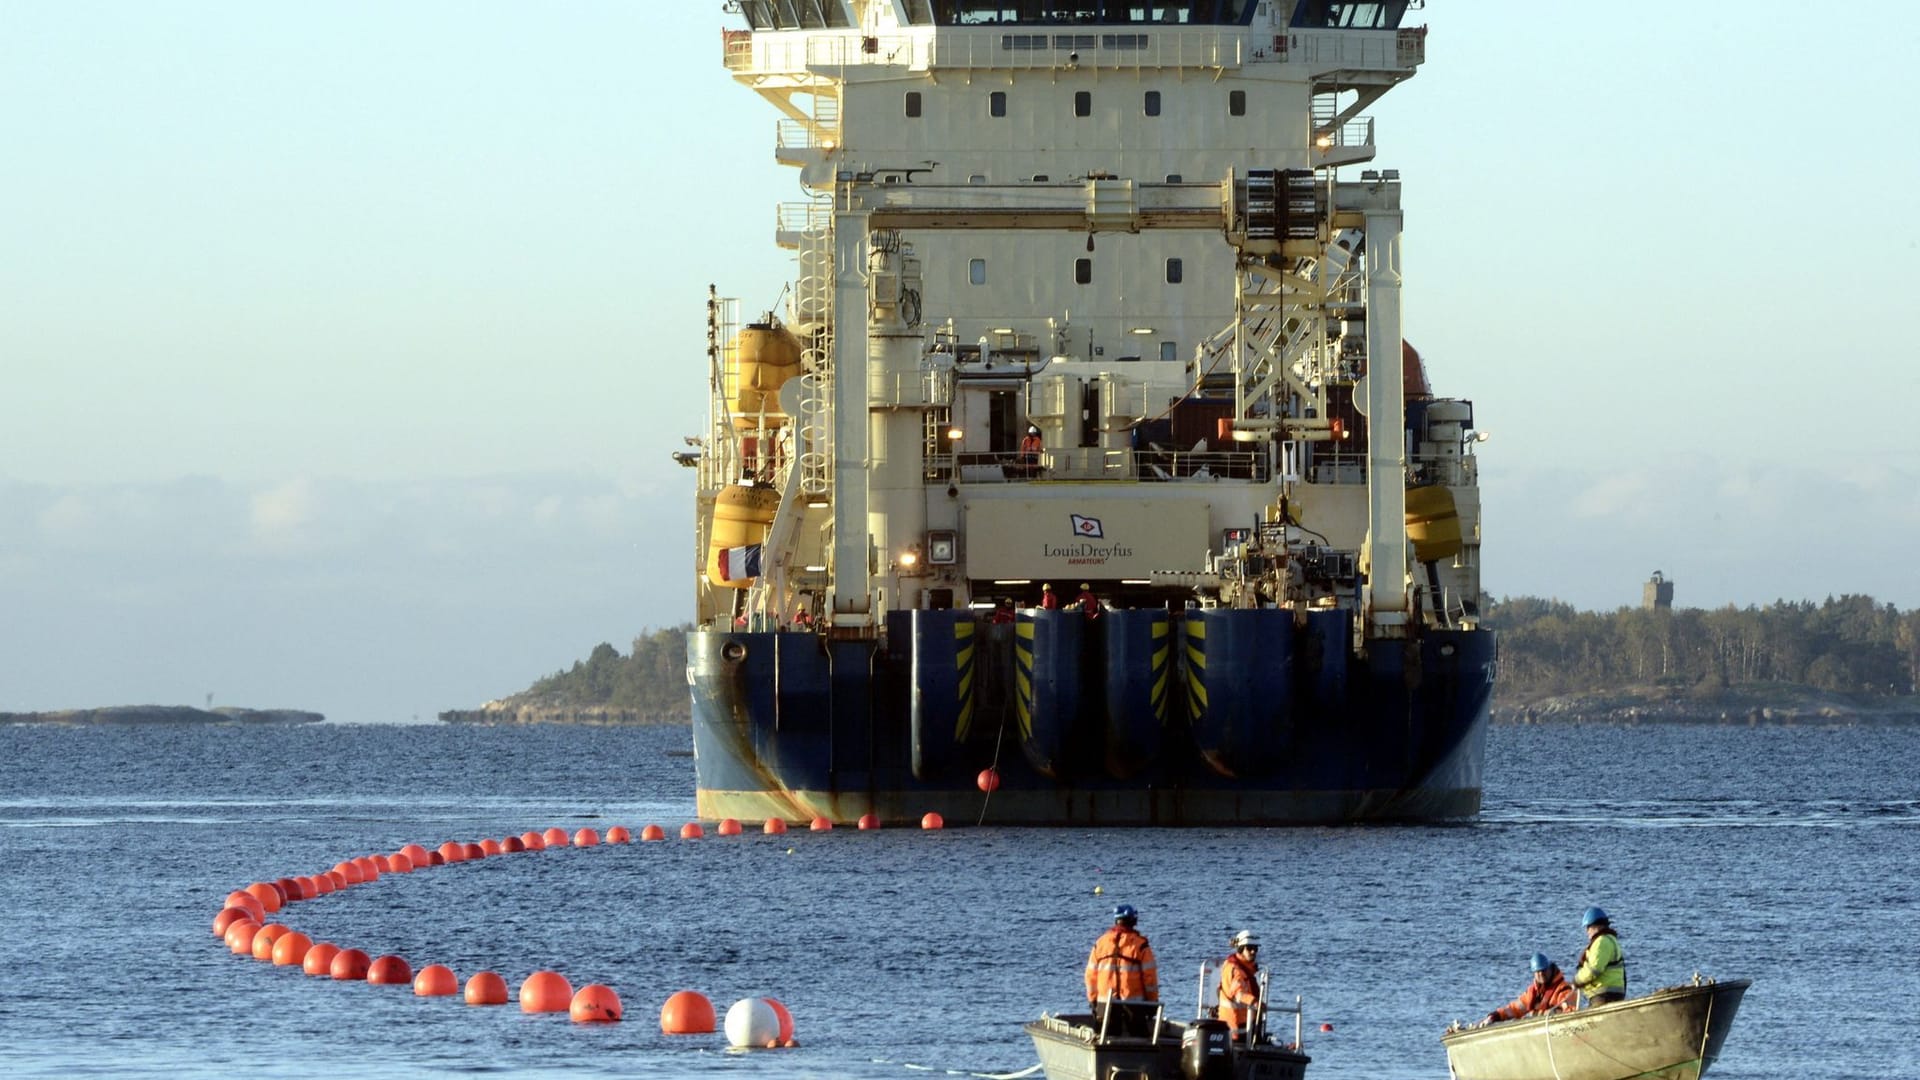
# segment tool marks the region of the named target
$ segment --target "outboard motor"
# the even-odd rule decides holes
[[[1224,1020],[1201,1018],[1190,1022],[1182,1036],[1181,1053],[1182,1076],[1189,1080],[1232,1080],[1234,1073],[1232,1059],[1230,1027]]]

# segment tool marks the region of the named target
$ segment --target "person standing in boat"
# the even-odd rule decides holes
[[[1227,1022],[1233,1039],[1243,1038],[1249,1030],[1253,1009],[1259,998],[1257,953],[1260,947],[1258,935],[1249,929],[1240,931],[1232,939],[1233,952],[1223,960],[1220,970],[1216,1016]]]
[[[1534,953],[1531,958],[1532,981],[1514,1001],[1489,1013],[1478,1026],[1485,1026],[1500,1022],[1559,1012],[1571,1012],[1576,1008],[1577,998],[1574,989],[1566,980],[1561,970],[1544,953]]]
[[[1085,970],[1086,993],[1090,1004],[1107,999],[1158,1001],[1157,963],[1148,939],[1136,930],[1138,912],[1131,904],[1120,904],[1113,909],[1114,923],[1093,945]]]
[[[1574,985],[1587,998],[1588,1006],[1601,1005],[1624,1000],[1626,996],[1626,967],[1616,933],[1611,926],[1607,913],[1599,907],[1589,907],[1582,918],[1589,942],[1582,952],[1574,977]]]

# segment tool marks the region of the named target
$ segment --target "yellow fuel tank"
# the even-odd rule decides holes
[[[731,393],[730,405],[738,428],[749,429],[758,426],[764,413],[765,425],[770,428],[782,426],[787,420],[778,400],[779,389],[791,378],[800,373],[802,348],[798,338],[782,326],[756,322],[737,333],[725,350],[726,373]]]
[[[753,582],[754,578],[744,577],[727,580],[722,573],[722,565],[728,550],[763,543],[778,506],[779,496],[773,489],[735,485],[724,489],[716,496],[710,533],[706,575],[710,585],[725,588],[748,588]]]
[[[1463,547],[1461,526],[1452,492],[1444,486],[1430,485],[1410,489],[1406,492],[1405,517],[1408,539],[1414,549],[1416,560],[1423,563],[1434,562],[1457,555]]]

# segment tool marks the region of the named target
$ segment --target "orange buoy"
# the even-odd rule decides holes
[[[413,870],[414,865],[409,857],[402,852],[394,852],[387,857],[389,873],[409,873]]]
[[[623,844],[630,843],[632,838],[630,830],[626,827],[617,825],[610,828],[605,835],[605,841],[610,844]]]
[[[418,843],[405,844],[399,852],[406,855],[415,868],[427,867],[429,853],[427,849]]]
[[[369,964],[365,981],[377,985],[409,985],[413,979],[413,973],[407,961],[396,955],[382,955]]]
[[[671,995],[663,1006],[661,1014],[661,1029],[664,1034],[712,1034],[715,1030],[715,1013],[711,1001],[704,995],[696,991],[682,990]]]
[[[597,846],[600,842],[600,837],[597,831],[591,828],[581,828],[574,833],[572,840],[573,845],[577,847],[586,847]]]
[[[343,861],[333,866],[333,872],[340,874],[344,880],[345,885],[355,885],[363,883],[365,879],[364,873],[359,866],[349,861]]]
[[[527,846],[521,838],[516,836],[508,836],[501,841],[502,853],[520,853],[528,850]]]
[[[260,929],[261,924],[251,919],[242,919],[230,923],[223,936],[223,942],[234,955],[251,955],[253,939]]]
[[[306,935],[296,931],[283,934],[273,943],[271,955],[272,963],[276,966],[298,966],[302,964],[312,945],[311,939]]]
[[[364,981],[368,975],[371,961],[367,953],[358,949],[343,949],[335,954],[329,966],[329,973],[334,980],[343,981]]]
[[[521,1010],[526,1013],[563,1012],[568,1011],[574,991],[566,978],[555,972],[539,970],[526,978],[520,986],[518,994]]]
[[[468,842],[462,845],[463,858],[469,862],[485,858],[485,852],[478,843]]]
[[[316,889],[317,895],[328,895],[337,890],[336,880],[330,872],[323,872],[312,876]]]
[[[478,843],[484,856],[496,856],[506,852],[500,840],[492,838],[485,838]]]
[[[233,906],[223,907],[213,922],[213,931],[215,935],[223,940],[227,929],[236,921],[245,920],[258,922],[247,909]]]
[[[685,839],[696,839],[704,837],[704,830],[698,822],[690,822],[683,825],[680,831],[680,838]]]
[[[543,840],[548,847],[564,847],[568,845],[568,835],[564,829],[557,826],[546,829],[542,835]]]
[[[544,851],[545,843],[541,833],[529,831],[522,834],[520,838],[526,850],[531,851]]]
[[[445,841],[435,851],[448,863],[456,863],[464,860],[464,849],[461,843],[453,841]]]
[[[392,873],[390,857],[386,854],[380,853],[371,856],[370,858],[376,870],[381,873]]]
[[[664,830],[658,824],[648,824],[642,828],[641,837],[642,842],[665,840]]]
[[[326,977],[330,975],[331,963],[340,950],[337,946],[329,942],[317,942],[310,947],[302,963],[303,972],[310,976]]]
[[[811,831],[819,832],[830,831],[833,829],[833,824],[829,819],[824,816],[817,816],[812,819],[809,827]]]
[[[264,922],[266,913],[265,907],[253,893],[242,890],[237,890],[229,894],[225,899],[225,906],[238,908],[249,913],[255,922]]]
[[[797,1045],[793,1042],[794,1036],[794,1028],[793,1019],[787,1008],[776,999],[769,997],[764,999],[778,1017],[779,1025],[777,1038],[783,1045],[790,1046]]]
[[[788,831],[786,822],[780,818],[771,818],[766,820],[763,826],[763,833],[768,835],[783,834]]]
[[[604,984],[590,984],[579,989],[572,997],[568,1011],[573,1022],[614,1022],[622,1019],[622,1005],[616,992]]]
[[[506,984],[500,975],[490,971],[481,971],[470,977],[465,985],[464,1000],[468,1005],[481,1006],[505,1005],[508,999]]]
[[[267,914],[274,914],[281,910],[283,903],[283,898],[277,887],[268,882],[257,882],[247,886],[246,891],[253,895],[260,903]]]
[[[448,861],[443,854],[436,850],[436,851],[429,853],[428,866],[440,866],[447,865]]]
[[[880,820],[874,813],[870,812],[861,816],[857,824],[858,828],[862,830],[880,829]]]
[[[1320,1031],[1324,1033],[1328,1033],[1334,1030],[1333,1024],[1329,1022],[1323,1022],[1320,1026]]]
[[[923,830],[941,830],[944,826],[944,819],[938,812],[927,812],[921,820],[921,826]]]
[[[377,881],[382,871],[370,856],[360,856],[351,861],[360,868],[364,882],[369,883]]]
[[[716,831],[720,836],[731,836],[740,835],[742,830],[741,823],[736,819],[730,817],[721,819],[717,826]]]
[[[291,932],[289,927],[276,923],[262,924],[251,942],[251,953],[254,959],[266,962],[272,962],[274,944],[280,938]]]
[[[459,993],[459,982],[455,973],[443,964],[431,964],[421,969],[414,979],[412,988],[416,996],[451,996]]]
[[[287,904],[297,902],[306,898],[295,878],[283,877],[271,882],[282,894],[283,907]]]
[[[1000,789],[1000,777],[996,769],[989,768],[979,772],[976,783],[980,791],[990,793]]]
[[[314,899],[323,894],[317,878],[307,875],[302,875],[294,878],[299,884],[303,894],[303,899]]]
[[[327,871],[327,876],[332,883],[335,892],[345,888],[352,883],[345,873],[338,869]]]

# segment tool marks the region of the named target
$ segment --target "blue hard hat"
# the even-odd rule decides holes
[[[1550,970],[1554,965],[1545,953],[1535,952],[1531,957],[1531,970],[1536,973]]]
[[[1582,927],[1588,927],[1600,923],[1610,922],[1607,914],[1602,908],[1595,906],[1587,909],[1583,916]]]
[[[1138,915],[1137,911],[1131,904],[1117,904],[1113,910],[1113,915],[1116,920],[1123,919],[1137,919]]]

